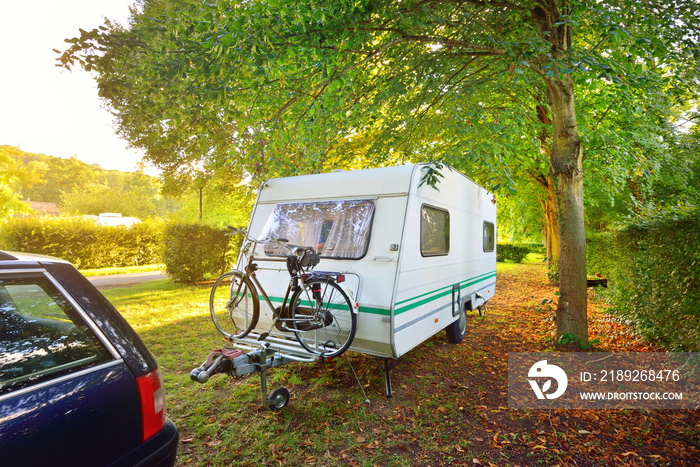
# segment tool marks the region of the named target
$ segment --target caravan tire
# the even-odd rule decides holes
[[[467,324],[467,317],[466,310],[462,307],[459,313],[457,320],[446,327],[445,330],[449,341],[454,344],[459,344],[464,338],[466,334]]]

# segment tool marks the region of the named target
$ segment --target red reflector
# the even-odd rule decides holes
[[[338,275],[336,279],[337,283],[341,283],[345,281],[345,276],[343,275]]]
[[[159,369],[157,367],[155,370],[137,379],[137,383],[141,405],[142,433],[142,440],[146,441],[156,434],[164,427],[166,418],[165,411],[165,394],[162,376]]]

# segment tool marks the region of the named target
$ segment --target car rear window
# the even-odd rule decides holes
[[[113,357],[78,312],[47,277],[41,274],[27,274],[11,277],[0,275],[0,394],[16,389],[62,376],[109,361]]]

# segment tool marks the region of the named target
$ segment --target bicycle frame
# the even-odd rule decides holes
[[[244,271],[242,271],[244,276],[252,281],[255,286],[257,291],[261,294],[271,311],[275,321],[280,320],[290,320],[286,314],[286,307],[292,291],[292,285],[296,281],[300,281],[301,285],[305,285],[304,275],[290,275],[290,280],[286,290],[285,295],[279,310],[274,306],[266,291],[255,275],[257,269],[257,265],[256,261],[281,262],[286,260],[279,259],[255,258],[254,253],[260,241],[251,237],[244,233],[247,243],[241,247],[241,253],[248,258],[246,266]],[[298,319],[294,321],[305,321],[305,319]],[[240,292],[241,283],[237,292]]]
[[[213,287],[210,296],[210,312],[217,329],[229,339],[243,338],[258,326],[260,295],[273,313],[271,326],[266,316],[263,322],[270,329],[257,335],[258,342],[267,339],[275,328],[282,332],[292,332],[300,345],[310,353],[324,355],[330,358],[341,354],[349,348],[356,332],[358,311],[339,283],[346,279],[342,272],[312,271],[321,260],[314,248],[290,244],[286,238],[269,238],[258,240],[241,230],[230,228],[245,237],[238,263],[243,270],[236,269],[219,277]],[[258,261],[284,262],[290,277],[281,306],[275,307],[278,301],[274,296],[272,300],[262,284],[268,281],[259,280],[255,271],[269,268],[258,268]],[[259,243],[269,244],[273,242],[282,245],[291,253],[274,258],[268,256],[256,257],[256,249]],[[234,334],[225,330],[216,314],[222,313],[230,323],[226,326],[233,326]],[[252,314],[249,309],[249,297],[252,301]],[[218,288],[225,283],[227,288]],[[222,294],[216,293],[217,288]]]
[[[259,240],[249,235],[246,231],[229,227],[235,232],[244,236],[239,264],[245,263],[244,271],[237,271],[244,279],[237,285],[238,289],[234,291],[234,282],[231,282],[230,297],[239,297],[238,302],[243,299],[243,294],[240,293],[246,282],[250,285],[258,303],[261,294],[272,313],[272,326],[281,331],[292,332],[296,334],[300,331],[298,325],[307,324],[303,332],[328,326],[327,320],[332,319],[324,307],[320,289],[316,290],[313,285],[317,282],[327,282],[340,289],[347,302],[349,312],[356,317],[358,312],[337,283],[344,281],[344,274],[324,271],[312,271],[313,267],[318,264],[318,256],[312,248],[290,245],[285,238],[268,238]],[[257,278],[258,265],[256,261],[285,262],[290,277],[281,306],[275,307],[261,282]],[[274,242],[283,245],[291,254],[283,260],[279,258],[255,257],[255,252],[259,243],[267,243]],[[300,301],[303,293],[307,301],[313,305],[299,316],[295,313],[293,301]],[[271,330],[261,334],[263,339],[268,337]],[[355,333],[355,324],[353,324],[351,335]]]
[[[259,291],[272,312],[274,317],[277,319],[285,318],[285,310],[292,288],[292,284],[293,278],[290,277],[290,281],[287,287],[284,298],[280,307],[279,313],[276,308],[272,303],[264,288],[258,280],[254,272],[247,272],[243,273],[250,279],[251,279],[255,286],[257,291]],[[251,260],[248,265],[256,265]]]

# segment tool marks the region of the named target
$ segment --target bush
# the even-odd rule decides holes
[[[546,254],[546,246],[541,243],[527,242],[523,243],[518,243],[517,245],[524,247],[528,249],[529,253],[533,253]]]
[[[73,218],[17,218],[9,220],[3,225],[0,243],[3,249],[52,256],[68,260],[80,269],[135,266],[160,262],[159,250],[160,228],[156,223],[146,222],[129,227],[102,226],[89,219]]]
[[[522,263],[531,250],[527,247],[513,244],[499,243],[497,246],[497,261],[499,262],[510,261],[518,263]]]
[[[176,282],[194,283],[209,277],[214,277],[226,271],[237,254],[237,247],[231,244],[230,237],[226,235],[227,231],[200,224],[173,224],[167,227],[164,238],[163,257],[167,272]]]
[[[611,305],[611,311],[635,326],[644,337],[670,350],[700,351],[700,257],[700,213],[696,212],[678,218],[659,218],[630,226],[622,231],[595,235],[587,240],[587,264],[589,274],[601,274],[608,279],[608,295]]]

